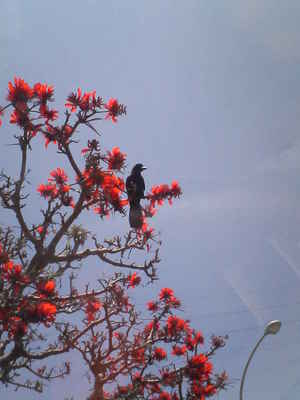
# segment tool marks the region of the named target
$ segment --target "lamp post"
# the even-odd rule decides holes
[[[278,320],[273,320],[268,323],[265,327],[263,336],[259,339],[251,353],[245,366],[242,377],[240,387],[240,400],[243,400],[243,388],[246,374],[250,363],[254,355],[254,354],[261,343],[266,336],[271,334],[275,335],[279,331],[281,326],[281,322]]]

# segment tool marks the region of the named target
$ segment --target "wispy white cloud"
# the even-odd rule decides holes
[[[300,254],[297,242],[293,245],[290,241],[288,243],[284,243],[283,240],[278,237],[274,237],[269,240],[269,242],[272,247],[285,262],[296,275],[297,275],[298,279],[300,279]]]

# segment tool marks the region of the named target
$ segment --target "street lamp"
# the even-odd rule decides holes
[[[277,334],[277,333],[280,329],[281,325],[281,321],[277,320],[273,320],[268,323],[265,327],[263,336],[259,339],[251,353],[244,369],[241,381],[240,390],[240,400],[243,400],[243,389],[246,373],[248,369],[250,363],[253,357],[253,356],[260,344],[267,335],[274,334],[272,335]]]

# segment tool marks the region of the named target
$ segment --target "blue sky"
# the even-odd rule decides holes
[[[155,287],[172,286],[184,303],[186,312],[195,325],[208,335],[212,333],[229,334],[228,346],[216,356],[216,365],[227,370],[233,382],[233,386],[219,396],[222,400],[237,399],[241,373],[251,349],[263,331],[264,324],[273,319],[281,319],[283,324],[280,333],[274,337],[267,337],[250,367],[245,388],[245,398],[283,400],[297,397],[300,389],[300,280],[300,233],[299,180],[300,158],[299,118],[300,98],[299,62],[300,54],[300,2],[292,0],[285,2],[262,0],[184,1],[171,0],[157,1],[54,1],[48,2],[2,0],[0,33],[1,55],[0,73],[1,104],[6,94],[8,81],[16,75],[31,83],[40,81],[55,85],[56,107],[61,109],[69,92],[79,86],[86,90],[96,89],[98,94],[106,97],[116,97],[128,106],[128,115],[114,125],[105,122],[102,126],[104,145],[110,148],[117,145],[128,154],[128,165],[141,161],[148,166],[145,176],[147,186],[179,179],[184,191],[182,199],[171,207],[164,207],[152,223],[162,236],[160,280]],[[47,151],[37,142],[32,153],[30,179],[34,188],[54,166],[65,166],[52,147]],[[0,137],[2,151],[1,166],[13,173],[16,169],[17,149],[5,145],[12,142],[13,128],[3,125]],[[62,396],[73,395],[76,400],[86,388],[82,369],[76,367],[69,381],[60,381],[57,387]],[[102,224],[91,217],[86,219],[89,228],[102,234],[127,231],[127,220],[115,218]],[[39,197],[34,192],[26,217],[34,219]],[[22,399],[24,394],[4,391],[7,398]],[[42,397],[50,400],[55,394],[55,389],[51,387]],[[94,279],[98,272],[91,265],[86,277]],[[0,222],[9,220],[0,209]],[[27,398],[38,398],[33,394],[26,394]],[[140,298],[141,304],[149,298]]]

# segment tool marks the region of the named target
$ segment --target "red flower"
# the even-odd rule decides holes
[[[100,301],[96,300],[92,300],[88,301],[88,302],[86,310],[89,312],[93,312],[94,313],[98,311],[101,307],[102,305]]]
[[[116,118],[119,114],[119,104],[117,100],[118,99],[111,98],[105,106],[105,107],[108,111],[106,118],[107,119],[111,118],[113,120],[111,121],[115,123],[117,122],[117,118]]]
[[[159,400],[172,400],[171,396],[168,392],[164,391],[162,391],[159,396]]]
[[[37,232],[41,235],[44,230],[43,226],[38,226],[36,229]]]
[[[40,282],[38,285],[38,289],[42,292],[48,295],[52,295],[54,293],[56,284],[54,280],[48,280],[50,281]]]
[[[160,361],[166,358],[167,355],[166,351],[162,348],[158,347],[154,349],[154,358],[159,361]]]
[[[40,99],[41,103],[45,104],[46,102],[52,98],[54,93],[54,89],[52,85],[50,86],[46,84],[44,84],[38,83],[34,85],[33,92],[34,90],[34,95],[36,96]]]
[[[182,193],[181,189],[177,181],[173,181],[171,185],[171,191],[173,196],[175,197],[179,197]]]
[[[96,97],[96,93],[95,91],[89,92],[87,92],[82,95],[82,91],[80,87],[77,90],[77,94],[73,92],[67,97],[67,103],[64,105],[68,108],[70,108],[71,112],[75,112],[78,106],[82,111],[94,110],[97,108],[101,108],[103,104],[102,100],[100,97]]]
[[[51,184],[46,185],[42,184],[37,188],[37,191],[39,191],[41,195],[42,196],[47,199],[49,197],[51,197],[53,199],[58,196],[58,191],[55,185]]]
[[[18,277],[21,274],[22,270],[22,266],[19,264],[15,264],[13,269],[13,273],[14,277]]]
[[[126,154],[121,152],[119,148],[120,147],[114,147],[111,152],[107,152],[108,154],[108,168],[112,170],[120,170],[124,165],[126,157]]]
[[[82,93],[81,88],[78,88],[77,91],[77,95],[73,91],[67,98],[67,102],[65,105],[65,107],[70,108],[71,112],[75,112],[78,106],[80,105]]]
[[[181,346],[174,345],[173,347],[172,354],[177,356],[181,356],[185,354],[187,351],[187,347],[185,345]]]
[[[11,280],[9,279],[13,279],[19,281],[23,281],[23,277],[21,276],[22,270],[22,266],[19,264],[14,264],[13,261],[9,260],[2,266],[2,271],[5,278]]]
[[[92,92],[85,92],[80,102],[79,106],[81,110],[86,110],[86,111],[90,109],[95,105],[96,105],[96,91],[92,91]]]
[[[201,400],[205,400],[204,388],[202,384],[194,380],[191,386],[191,390],[193,394],[197,398]]]
[[[57,169],[50,172],[50,174],[52,178],[49,178],[49,182],[53,181],[54,183],[54,180],[57,184],[62,185],[68,181],[68,176],[66,175],[64,170],[60,168],[57,168]]]
[[[174,295],[174,291],[172,289],[168,288],[165,288],[161,289],[159,296],[160,300],[167,301],[171,299]]]
[[[130,287],[134,288],[135,286],[139,285],[139,284],[141,280],[141,279],[137,274],[135,271],[133,274],[128,276],[129,286]]]
[[[54,304],[47,302],[42,302],[38,304],[36,310],[38,315],[41,319],[42,320],[46,320],[44,321],[50,322],[54,321],[57,310],[56,306]]]
[[[202,332],[198,331],[199,332],[196,332],[194,336],[194,340],[196,344],[203,344],[204,342],[204,338]]]
[[[194,349],[196,343],[191,334],[188,334],[185,339],[185,344],[186,344],[188,349],[191,351]]]
[[[173,181],[170,188],[167,184],[157,185],[159,186],[153,186],[151,190],[151,193],[147,195],[147,198],[149,198],[151,203],[152,208],[155,207],[156,203],[158,204],[156,205],[162,205],[164,201],[164,199],[168,199],[169,203],[172,204],[172,198],[175,197],[173,198],[179,197],[182,193],[181,189],[179,186],[177,181]]]
[[[215,394],[216,394],[217,390],[215,386],[211,384],[206,384],[208,385],[204,388],[204,392],[206,396],[211,396]]]
[[[48,123],[48,121],[46,121],[46,132],[43,132],[45,137],[45,148],[47,148],[50,142],[53,142],[55,145],[57,141],[56,140],[60,133],[60,130],[57,128],[55,128]]]
[[[203,354],[199,354],[194,356],[189,360],[189,366],[191,367],[198,368],[204,366],[207,361],[207,356]]]
[[[122,207],[123,207],[128,203],[127,199],[121,199],[121,195],[124,190],[124,186],[125,186],[124,182],[122,178],[119,178],[112,174],[105,174],[101,173],[102,175],[102,180],[101,184],[105,198],[106,202],[107,201],[113,206],[114,210],[122,211]]]
[[[175,316],[172,315],[168,317],[167,324],[167,331],[170,336],[174,336],[178,334],[183,331],[188,330],[189,327],[187,322],[186,321]]]
[[[144,244],[149,240],[153,238],[154,233],[154,229],[148,226],[148,224],[144,221],[142,225],[143,241]],[[147,245],[147,249],[149,252],[150,246],[150,245]]]
[[[33,97],[33,91],[30,87],[23,79],[15,77],[14,80],[14,86],[12,82],[8,82],[8,91],[7,100],[11,102],[15,105],[18,105],[19,102],[21,106]]]

